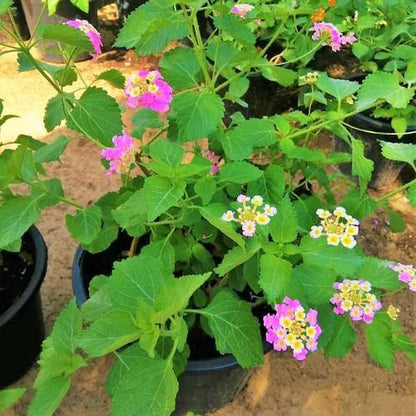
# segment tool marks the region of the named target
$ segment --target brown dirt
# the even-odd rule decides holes
[[[398,354],[393,372],[387,372],[373,363],[366,353],[362,332],[352,354],[342,359],[325,359],[321,353],[313,354],[303,363],[298,363],[287,354],[269,353],[264,367],[255,370],[246,388],[234,402],[215,412],[212,416],[346,416],[416,416],[416,368],[402,354]],[[67,194],[85,204],[93,201],[104,192],[118,187],[118,178],[106,177],[100,164],[99,149],[72,132],[60,127],[51,134],[46,134],[42,121],[45,104],[54,92],[36,73],[17,74],[15,61],[8,55],[0,59],[0,95],[5,101],[5,113],[15,113],[21,115],[21,119],[11,120],[2,127],[2,140],[11,140],[19,133],[31,134],[48,142],[59,134],[64,134],[72,140],[62,160],[63,164],[53,164],[49,170],[60,177]],[[64,214],[70,210],[63,206],[57,206],[44,212],[38,226],[44,236],[49,249],[48,271],[42,288],[43,308],[48,332],[58,312],[71,299],[71,265],[76,246],[65,227]],[[381,225],[375,226],[372,217],[365,222],[362,228],[361,241],[367,252],[382,258],[416,264],[416,210],[412,209],[403,195],[394,200],[394,207],[402,212],[409,225],[405,233],[392,234],[384,217],[380,216]],[[110,401],[105,395],[103,387],[111,359],[99,360],[75,377],[72,389],[56,415],[61,416],[102,416],[110,414]],[[116,67],[127,73],[140,66],[154,65],[156,60],[138,62],[128,54],[127,59],[119,61],[89,62],[81,64],[82,71],[87,79],[105,69]],[[416,340],[415,304],[416,294],[406,291],[392,298],[392,303],[401,308],[401,319],[409,336]],[[38,369],[34,366],[15,386],[27,386],[29,390],[22,402],[5,412],[5,416],[25,416],[32,393],[31,387]]]

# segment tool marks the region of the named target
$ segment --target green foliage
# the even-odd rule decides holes
[[[263,174],[261,170],[256,167],[248,162],[245,162],[230,162],[225,165],[220,169],[219,178],[219,182],[227,182],[231,183],[242,184],[250,182],[260,178]]]
[[[172,110],[175,114],[179,130],[179,137],[182,142],[186,141],[199,139],[207,136],[217,128],[224,113],[224,106],[220,97],[214,93],[206,92],[196,93],[192,91],[187,91],[174,96],[172,103]]]
[[[358,82],[337,79],[331,78],[325,73],[321,73],[317,82],[316,85],[319,89],[336,98],[339,103],[344,99],[348,97],[353,95],[358,90],[360,86]]]
[[[382,260],[372,257],[366,257],[362,265],[357,271],[357,278],[369,281],[373,287],[381,289],[388,291],[394,291],[400,288],[401,284],[397,277],[397,272],[390,269],[388,261]]]
[[[11,8],[13,3],[12,0],[1,0],[0,3],[0,15],[5,13],[7,12],[9,8]]]
[[[409,164],[416,170],[416,164],[415,166],[416,156],[416,145],[408,143],[400,143],[386,142],[379,140],[381,147],[383,156],[388,159],[395,161],[405,162]]]
[[[410,203],[413,207],[416,207],[416,184],[412,184],[408,189],[408,191],[407,196]]]
[[[255,36],[253,34],[245,24],[237,17],[233,15],[228,15],[224,16],[219,16],[214,18],[215,25],[218,29],[222,30],[232,36],[234,39],[243,44],[254,44],[255,40]]]
[[[270,232],[274,241],[278,243],[289,243],[295,240],[297,236],[297,217],[296,212],[287,195],[278,207],[278,212],[276,216],[272,219],[270,227]]]
[[[356,340],[356,333],[350,323],[348,316],[342,315],[335,318],[333,333],[325,348],[325,356],[330,357],[342,357],[346,355],[350,350],[354,344]]]
[[[98,234],[100,230],[101,226],[102,216],[102,210],[98,205],[94,205],[87,208],[80,210],[73,216],[67,213],[66,220],[66,224],[71,235],[83,244],[87,244],[91,243]]]
[[[121,72],[115,69],[110,69],[103,72],[97,76],[96,77],[97,80],[104,80],[108,82],[111,85],[117,88],[122,89],[124,88],[125,84],[125,79],[124,75],[120,73]]]
[[[64,106],[62,100],[62,96],[59,94],[49,100],[46,107],[45,111],[44,122],[45,127],[48,132],[53,130],[56,127],[60,126],[61,122],[65,119],[65,115]]]
[[[352,139],[352,174],[359,176],[360,185],[361,189],[365,190],[369,181],[370,181],[374,166],[374,162],[371,160],[365,157],[364,150],[364,144],[361,140],[357,139]]]
[[[225,290],[221,290],[216,295],[209,305],[204,309],[199,312],[207,317],[210,328],[215,338],[217,350],[223,354],[232,353],[241,367],[245,368],[263,364],[263,354],[258,321],[253,316],[251,312],[250,307],[247,303],[239,299],[229,291]]]
[[[93,52],[93,47],[91,42],[85,33],[71,26],[62,24],[54,24],[48,26],[42,33],[42,39],[46,40],[50,40],[59,42],[76,47],[83,51]]]
[[[157,112],[147,108],[145,108],[138,111],[133,117],[132,122],[135,127],[131,136],[140,138],[142,137],[147,128],[159,128],[163,126],[163,121],[159,120]]]
[[[34,153],[33,158],[35,163],[41,163],[55,161],[59,161],[60,157],[65,150],[67,145],[69,144],[69,140],[64,136],[59,136],[50,144],[45,145],[40,148]]]
[[[1,412],[19,400],[25,392],[25,388],[15,388],[11,389],[8,389],[0,391],[0,410]],[[1,9],[0,12],[1,14]]]

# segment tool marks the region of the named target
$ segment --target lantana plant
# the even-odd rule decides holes
[[[240,367],[249,368],[263,364],[263,338],[277,351],[291,350],[296,361],[304,360],[317,350],[329,357],[340,357],[348,353],[354,344],[358,326],[364,327],[370,356],[383,367],[392,369],[395,350],[401,350],[414,359],[416,348],[403,332],[395,308],[384,300],[390,292],[408,287],[387,261],[365,256],[358,244],[360,220],[386,201],[375,201],[366,193],[367,171],[357,168],[362,187],[345,182],[349,190],[340,205],[331,190],[332,180],[343,175],[329,172],[331,164],[351,161],[349,154],[325,152],[309,146],[322,128],[340,128],[344,118],[360,110],[343,100],[360,89],[359,83],[336,80],[320,73],[309,98],[313,104],[315,91],[327,107],[290,111],[258,118],[245,118],[240,111],[230,111],[230,102],[244,107],[252,75],[263,76],[281,86],[295,85],[307,68],[298,73],[265,58],[267,50],[279,36],[274,36],[264,48],[256,46],[259,25],[268,18],[257,3],[243,9],[234,3],[197,3],[150,0],[131,14],[117,39],[117,47],[135,48],[140,55],[161,52],[172,41],[178,41],[175,47],[164,54],[154,71],[136,69],[126,76],[111,68],[79,91],[71,86],[79,74],[73,59],[81,50],[96,53],[90,33],[96,34],[88,25],[54,25],[44,29],[40,38],[60,42],[66,64],[62,67],[41,64],[31,53],[32,40],[25,44],[17,34],[1,27],[16,43],[4,47],[7,52],[19,52],[20,71],[37,69],[57,92],[45,109],[45,128],[52,130],[63,122],[102,148],[103,174],[120,176],[120,190],[108,193],[87,207],[66,196],[58,179],[48,177],[43,165],[59,159],[69,140],[61,136],[49,145],[24,135],[17,138],[15,148],[0,153],[2,201],[0,208],[0,248],[19,251],[21,235],[38,219],[41,209],[63,202],[74,207],[76,214],[65,217],[69,232],[90,254],[104,251],[124,233],[131,245],[125,258],[114,263],[110,276],[98,275],[89,282],[89,298],[79,309],[73,299],[59,316],[49,337],[45,340],[29,416],[52,415],[70,387],[72,375],[94,358],[112,354],[117,358],[105,382],[114,415],[169,416],[174,410],[179,380],[191,353],[187,337],[199,329],[204,341],[214,343],[219,354],[233,354]],[[131,131],[121,123],[120,105],[136,108]],[[123,97],[119,103],[96,83],[102,79],[119,88]],[[202,10],[210,20],[213,31],[204,39],[197,19]],[[27,197],[13,191],[16,183],[27,188]],[[192,151],[192,157],[186,159],[184,145]],[[328,39],[309,40],[324,44]],[[358,148],[359,161],[364,160]]]

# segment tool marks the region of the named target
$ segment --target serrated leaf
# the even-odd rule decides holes
[[[373,287],[381,289],[388,291],[394,291],[401,288],[401,284],[397,276],[397,272],[393,271],[389,266],[390,263],[388,261],[375,258],[371,257],[366,257],[362,265],[357,272],[357,278],[364,280],[369,281]]]
[[[413,207],[416,207],[416,184],[412,184],[408,189],[407,197],[410,203]]]
[[[155,308],[156,314],[155,318],[156,322],[164,323],[169,317],[185,308],[188,304],[190,298],[197,289],[208,279],[212,272],[208,272],[208,273],[197,275],[182,276],[178,278],[172,278],[166,281],[160,292],[155,299]]]
[[[171,207],[177,203],[184,193],[186,184],[185,182],[173,183],[170,179],[159,176],[151,176],[146,179],[143,187],[143,191],[146,197],[147,217],[148,221],[153,221],[161,214],[167,211]]]
[[[325,348],[325,357],[342,357],[346,355],[350,350],[354,344],[356,340],[356,333],[349,321],[348,317],[346,315],[342,316],[336,316],[335,319],[333,334]]]
[[[316,84],[319,89],[336,98],[338,102],[340,102],[347,97],[352,95],[360,88],[360,84],[357,82],[331,78],[325,73],[321,73]]]
[[[356,189],[351,189],[344,197],[341,202],[341,204],[347,211],[351,215],[356,218],[361,219],[371,214],[376,210],[377,206],[376,202],[369,197],[366,193],[362,193]]]
[[[381,99],[385,100],[395,108],[405,108],[413,95],[413,90],[407,89],[401,86],[395,74],[379,71],[367,76],[363,82],[361,87],[358,93],[357,108],[362,109],[367,107]]]
[[[336,320],[336,316],[333,311],[333,306],[328,303],[326,304],[322,304],[317,307],[318,313],[318,324],[320,325],[322,332],[318,340],[318,345],[320,350],[323,350],[332,337]]]
[[[138,339],[140,332],[129,313],[121,310],[111,310],[96,320],[86,329],[82,333],[77,340],[77,345],[83,349],[90,357],[97,357],[102,356]]]
[[[150,145],[150,155],[154,161],[165,164],[171,168],[176,168],[181,164],[183,157],[185,153],[182,147],[178,144],[162,140]]]
[[[274,241],[278,243],[289,243],[295,240],[297,236],[297,228],[298,228],[296,211],[293,206],[287,195],[278,207],[277,215],[273,217],[270,226],[270,232]]]
[[[226,182],[240,184],[245,184],[258,179],[263,175],[263,172],[251,163],[243,161],[233,162],[227,163],[220,169],[219,178],[219,182]]]
[[[58,352],[70,355],[74,353],[76,348],[75,339],[82,331],[82,321],[81,314],[77,306],[75,299],[72,299],[68,305],[61,311],[56,320],[51,335],[51,337],[54,349]]]
[[[62,97],[59,93],[58,95],[50,99],[47,104],[45,111],[44,119],[44,123],[45,127],[48,132],[52,131],[55,127],[60,126],[61,122],[65,119],[65,114],[63,105],[62,101]]]
[[[88,13],[89,9],[89,0],[70,0],[73,5],[79,9],[86,13]]]
[[[264,254],[260,260],[260,277],[259,284],[264,292],[268,302],[270,305],[274,305],[282,300],[286,294],[286,291],[290,284],[292,269],[292,264],[284,259],[275,256],[271,254]]]
[[[0,15],[5,13],[9,10],[8,9],[12,7],[13,3],[13,1],[11,0],[0,0]]]
[[[393,128],[396,133],[398,138],[402,138],[405,133],[407,129],[407,124],[408,126],[407,119],[404,117],[393,117],[391,121],[392,128]]]
[[[116,135],[120,135],[122,128],[120,109],[115,99],[107,94],[105,90],[95,87],[88,87],[79,99],[74,102],[75,106],[67,116],[67,123],[68,127],[97,140],[106,147],[113,147],[112,138]]]
[[[41,384],[37,390],[35,396],[30,405],[28,412],[28,416],[52,416],[60,404],[70,387],[71,381],[69,378],[60,376],[50,379]]]
[[[261,73],[263,77],[271,81],[274,81],[283,86],[286,87],[293,85],[298,76],[296,72],[292,70],[285,68],[272,65],[268,66],[261,66]]]
[[[384,157],[391,160],[405,162],[411,165],[416,170],[415,162],[416,158],[416,144],[406,143],[397,143],[382,141],[380,140],[379,142],[381,146],[382,153]]]
[[[254,44],[255,40],[255,37],[246,24],[244,23],[235,16],[231,15],[226,15],[224,16],[218,16],[214,18],[214,23],[217,28],[226,32],[239,42],[246,44]]]
[[[389,209],[388,214],[388,219],[390,226],[390,230],[394,233],[400,233],[405,231],[406,229],[406,225],[405,221],[401,215],[397,212]]]
[[[176,116],[178,128],[179,137],[182,142],[185,141],[194,140],[206,137],[216,129],[222,119],[224,112],[224,106],[220,97],[216,94],[204,91],[199,93],[191,91],[186,91],[175,95],[172,102],[172,110]]]
[[[359,176],[360,186],[363,191],[365,190],[369,181],[370,181],[374,166],[374,162],[371,160],[365,157],[364,150],[364,144],[361,140],[357,139],[352,139],[352,174]]]
[[[171,274],[160,258],[145,254],[134,257],[115,263],[114,270],[108,288],[108,292],[111,300],[115,307],[126,311],[135,317],[140,302],[144,301],[153,307],[156,298],[162,288],[170,278]]]
[[[207,205],[211,200],[216,190],[216,183],[214,179],[210,176],[207,176],[198,180],[197,180],[194,186],[195,193],[200,197],[203,204],[203,205]]]
[[[252,314],[250,307],[247,303],[239,299],[229,291],[220,290],[208,306],[200,311],[208,320],[209,326],[215,338],[217,350],[222,354],[231,353],[234,355],[238,363],[244,368],[263,364],[263,355],[261,337],[259,329],[259,323]]]
[[[416,347],[415,343],[410,340],[406,335],[402,334],[393,334],[393,342],[397,349],[398,349],[404,353],[408,358],[414,362],[416,362]]]
[[[201,70],[199,63],[193,50],[187,48],[179,47],[165,53],[160,62],[161,72],[168,83],[175,89],[183,89],[198,86],[198,75]]]
[[[352,50],[354,55],[359,59],[363,58],[370,50],[368,46],[367,46],[361,42],[354,42],[354,44],[352,46]]]
[[[82,317],[85,321],[90,322],[97,320],[101,316],[110,311],[113,307],[111,300],[108,293],[108,288],[109,278],[102,276],[105,280],[105,285],[95,292],[96,293],[91,293],[91,284],[90,287],[90,297],[82,304],[81,309]],[[91,283],[96,279],[101,276],[96,276]]]
[[[255,241],[253,241],[244,248],[238,246],[234,247],[227,252],[223,257],[222,261],[214,270],[219,276],[223,276],[230,271],[234,269],[238,266],[248,261],[253,255],[259,251],[261,247],[259,243]]]
[[[131,416],[136,416],[141,414],[151,416],[169,416],[175,410],[175,400],[178,389],[178,383],[173,369],[171,359],[163,360],[159,358],[149,358],[144,351],[135,357],[134,363],[121,379],[116,390],[115,390],[112,402],[112,414],[116,415]],[[140,400],[136,399],[140,396]]]
[[[371,358],[383,367],[391,371],[393,369],[394,349],[392,338],[392,331],[388,321],[390,318],[385,315],[383,316],[376,313],[373,321],[369,324],[364,325],[364,330],[366,338],[368,350]]]
[[[158,113],[148,108],[144,108],[136,112],[132,120],[133,124],[135,127],[133,131],[132,130],[132,135],[135,137],[141,138],[148,127],[149,128],[159,128],[163,127],[163,123],[158,117]]]
[[[92,52],[94,51],[93,46],[90,40],[86,34],[80,30],[68,25],[64,24],[53,24],[46,27],[46,28],[42,33],[42,39],[55,41],[64,43],[68,45],[74,46],[84,51]]]
[[[35,163],[46,163],[59,160],[60,157],[66,148],[70,141],[66,137],[61,135],[57,138],[51,143],[44,146],[39,149],[34,153],[33,158]]]
[[[73,216],[67,214],[66,219],[66,224],[68,229],[72,236],[80,242],[84,244],[88,244],[92,242],[96,237],[101,229],[102,215],[102,211],[100,207],[96,205],[94,205],[81,210],[80,210]]]
[[[325,268],[314,265],[315,266],[309,266],[305,264],[301,264],[293,269],[292,275],[294,279],[298,281],[298,282],[305,292],[309,304],[314,306],[328,303],[334,292],[333,285],[335,282],[337,277],[335,273]]]
[[[24,388],[16,388],[12,389],[7,389],[0,391],[0,413],[8,407],[12,405],[20,399],[25,392],[27,390]],[[2,6],[0,4],[0,15],[2,12],[1,8]]]
[[[96,77],[97,80],[104,80],[108,82],[111,85],[117,88],[122,89],[124,88],[125,82],[125,76],[119,71],[115,69],[110,69],[103,72],[97,76]]]

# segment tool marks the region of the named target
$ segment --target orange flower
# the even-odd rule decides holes
[[[331,7],[335,7],[336,5],[336,0],[328,0],[328,6]]]
[[[311,18],[314,23],[320,22],[324,20],[326,15],[325,10],[322,8],[317,8],[315,11],[315,13],[311,15]]]

